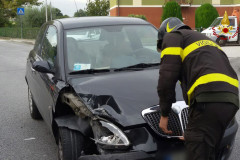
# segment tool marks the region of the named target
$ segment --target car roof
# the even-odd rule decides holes
[[[138,18],[126,17],[107,17],[103,16],[99,17],[95,16],[97,17],[86,17],[70,18],[58,19],[55,21],[60,21],[58,22],[62,23],[64,29],[70,29],[84,27],[105,26],[108,25],[128,25],[132,24],[133,25],[145,24],[150,24],[148,22]]]

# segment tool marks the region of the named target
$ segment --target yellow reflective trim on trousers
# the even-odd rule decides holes
[[[161,53],[161,58],[165,56],[166,55],[178,55],[182,57],[183,49],[180,47],[167,47],[169,48],[165,48]]]
[[[197,86],[208,83],[213,82],[225,82],[230,84],[238,88],[239,87],[239,83],[238,80],[228,76],[224,74],[218,73],[212,73],[210,74],[209,74],[199,77],[191,87],[188,91],[187,93],[188,97],[188,103],[190,106],[190,99],[193,92]]]
[[[216,47],[221,50],[222,50],[221,47],[212,41],[210,40],[199,40],[201,41],[197,41],[187,46],[183,51],[182,61],[184,61],[184,60],[190,53],[199,48],[206,46],[211,46]]]

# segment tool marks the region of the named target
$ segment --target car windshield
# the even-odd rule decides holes
[[[217,18],[217,20],[216,18],[210,26],[211,27],[216,27],[222,24],[221,23],[221,22],[223,18]],[[229,26],[235,26],[235,19],[233,18],[229,18],[230,24]]]
[[[120,25],[116,26],[106,26],[83,28],[67,30],[65,36],[66,39],[67,65],[70,71],[77,71],[93,69],[117,69],[143,63],[145,64],[160,63],[160,56],[156,49],[157,37],[157,30],[150,25]]]

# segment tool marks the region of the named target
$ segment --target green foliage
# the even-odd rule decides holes
[[[87,16],[87,12],[85,10],[82,9],[78,10],[78,11],[74,13],[74,17],[82,17]]]
[[[64,15],[60,18],[69,18],[69,16],[68,15]]]
[[[45,6],[44,6],[40,8],[36,7],[26,7],[25,10],[25,15],[23,16],[18,16],[17,19],[17,23],[19,27],[21,23],[21,19],[22,17],[23,26],[26,27],[41,27],[42,24],[46,22],[46,13]],[[52,17],[53,21],[55,19],[65,18],[67,16],[63,16],[63,15],[60,10],[56,8],[52,8]],[[52,19],[51,18],[50,11],[50,6],[48,6],[48,20]]]
[[[198,28],[202,27],[204,28],[208,28],[214,20],[218,17],[219,17],[219,15],[215,7],[214,8],[211,4],[207,3],[202,5],[195,11],[195,27]]]
[[[5,16],[4,11],[4,10],[0,8],[0,27],[3,27],[9,24],[8,18]]]
[[[131,14],[127,16],[129,17],[133,17],[142,19],[147,21],[147,19],[145,15],[137,15]]]
[[[86,9],[87,16],[107,16],[109,14],[109,10],[110,6],[109,0],[88,0],[88,1]]]
[[[167,2],[163,9],[162,19],[161,20],[162,22],[166,19],[170,17],[176,17],[180,19],[182,21],[183,21],[182,17],[181,8],[179,4],[175,1],[171,1]]]
[[[17,38],[21,38],[21,31],[20,27],[12,27],[14,28],[8,27],[1,27],[0,30],[0,37],[6,37]],[[39,28],[23,28],[23,38],[28,39],[36,39],[37,36],[39,31]]]
[[[63,15],[60,9],[56,8],[53,8],[53,10],[57,19],[60,18],[64,17],[63,16]]]
[[[17,14],[16,15],[17,8],[22,7],[24,5],[38,5],[42,4],[37,1],[39,0],[0,0],[0,8],[4,9],[4,11],[8,18],[10,17],[15,18]]]

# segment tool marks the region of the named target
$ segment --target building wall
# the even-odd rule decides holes
[[[120,16],[129,16],[127,15],[132,14],[145,15],[148,21],[158,28],[160,26],[161,16],[159,15],[162,15],[162,7],[120,7],[119,10]],[[117,16],[118,14],[118,8],[113,8],[115,9],[110,10],[110,15],[113,16]]]
[[[118,10],[117,4],[117,0],[110,0],[111,7],[110,12],[110,16],[118,16],[118,14],[121,16],[127,16],[130,14],[132,14],[145,15],[148,21],[158,28],[159,28],[161,20],[161,17],[163,9],[163,5],[165,2],[165,0],[119,0],[120,4],[119,11]],[[200,7],[200,4],[205,3],[212,3],[216,8],[220,16],[223,16],[225,11],[227,11],[228,15],[231,15],[234,9],[237,8],[240,10],[240,0],[192,0],[193,3],[189,6],[182,6],[181,8],[182,12],[182,16],[185,24],[189,25],[190,27],[195,28],[195,12],[198,7]]]
[[[165,0],[142,0],[142,5],[163,5],[165,2]]]
[[[191,28],[195,28],[195,12],[198,7],[183,7],[182,10],[182,16],[184,19],[184,23],[190,26]],[[230,17],[232,13],[235,8],[236,8],[240,9],[240,5],[239,7],[231,6],[233,7],[216,7],[217,10],[219,14],[219,16],[223,16],[225,12],[226,10],[227,12]]]
[[[133,5],[133,1],[138,1],[143,5],[163,5],[168,1],[170,0],[111,0],[110,1],[110,8],[111,8],[118,4],[118,1],[119,1],[120,6],[121,5]],[[187,2],[191,2],[192,5],[200,5],[205,3],[226,5],[240,4],[240,0],[177,0],[175,1],[180,2],[184,1]]]
[[[222,5],[229,5],[233,4],[233,0],[221,0],[220,3]]]
[[[212,3],[212,0],[192,0],[192,5],[200,5],[205,3]],[[225,0],[226,1],[226,0]],[[228,0],[227,0],[228,1]]]
[[[233,4],[240,4],[240,0],[233,0]]]

